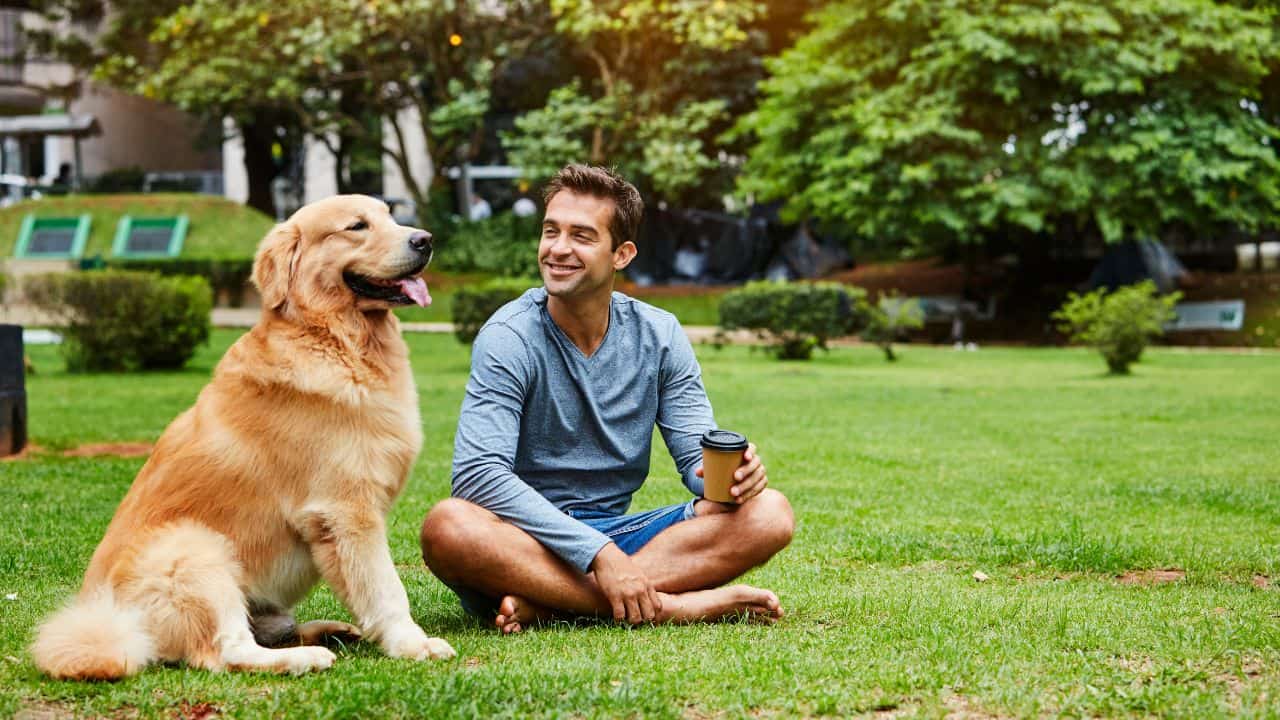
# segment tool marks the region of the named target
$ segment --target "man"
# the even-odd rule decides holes
[[[437,504],[425,518],[421,536],[424,559],[435,575],[456,591],[466,611],[493,621],[506,634],[556,615],[609,617],[634,624],[691,622],[745,614],[770,622],[783,615],[777,596],[765,589],[725,583],[769,559],[790,542],[795,521],[784,495],[767,487],[767,474],[753,444],[745,453],[731,490],[736,502],[726,505],[700,499],[633,515],[624,514],[648,473],[653,427],[657,425],[685,485],[698,497],[702,490],[700,437],[715,424],[691,345],[672,315],[613,291],[614,274],[632,262],[643,205],[637,190],[610,170],[570,164],[547,187],[538,261],[544,283],[496,312],[477,335],[455,443],[452,498]]]

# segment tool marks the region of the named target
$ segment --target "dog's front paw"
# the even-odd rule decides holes
[[[414,625],[415,632],[405,632],[389,639],[384,645],[385,652],[392,657],[422,661],[434,659],[447,659],[455,657],[457,653],[446,640],[429,637]]]

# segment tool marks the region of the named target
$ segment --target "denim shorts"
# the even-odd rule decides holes
[[[696,498],[683,503],[668,506],[645,512],[625,515],[612,515],[598,511],[582,510],[569,510],[567,514],[604,534],[628,555],[634,554],[665,529],[695,516]],[[501,599],[461,586],[445,583],[458,597],[462,607],[468,614],[490,622],[496,614]]]

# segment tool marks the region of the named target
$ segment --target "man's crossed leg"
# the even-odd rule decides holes
[[[495,623],[504,632],[519,632],[524,626],[559,615],[611,617],[626,622],[684,623],[713,620],[731,615],[748,614],[769,622],[781,617],[783,611],[774,592],[745,585],[723,585],[764,562],[789,544],[795,527],[790,504],[780,492],[768,489],[737,507],[696,500],[693,517],[670,525],[634,549],[620,536],[614,538],[618,546],[630,554],[630,567],[641,572],[654,591],[650,610],[637,604],[611,601],[596,582],[595,573],[581,574],[528,534],[475,504],[453,498],[437,503],[424,520],[421,536],[424,561],[437,577],[460,593],[469,612],[480,610],[467,597],[496,598]],[[618,550],[608,545],[601,555]]]

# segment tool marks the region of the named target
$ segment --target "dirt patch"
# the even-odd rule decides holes
[[[207,720],[218,716],[222,713],[217,706],[207,702],[192,703],[182,702],[179,706],[174,709],[173,717],[183,720]]]
[[[110,456],[127,458],[148,456],[154,447],[149,443],[134,443],[104,443],[83,445],[63,452],[63,457],[89,457]]]
[[[1000,720],[1011,717],[987,711],[979,707],[969,698],[962,695],[952,694],[943,699],[943,704],[947,711],[946,720]]]
[[[59,704],[41,701],[29,704],[18,711],[14,716],[15,720],[61,720],[77,717],[76,713]]]
[[[1132,570],[1117,576],[1117,581],[1124,585],[1157,585],[1183,581],[1186,576],[1186,570],[1174,569]]]
[[[1226,687],[1226,701],[1233,714],[1238,714],[1245,708],[1244,696],[1251,689],[1252,685],[1260,680],[1266,671],[1262,659],[1255,657],[1243,657],[1237,671],[1217,673],[1212,677],[1215,681]],[[1254,700],[1250,708],[1263,709],[1267,700],[1266,693],[1260,693]]]
[[[66,703],[59,703],[44,701],[35,701],[26,705],[16,713],[13,720],[63,720],[84,717],[81,713],[76,711],[73,705]],[[113,720],[126,720],[138,717],[139,713],[137,708],[126,706],[117,709],[106,715],[98,716],[109,718]]]
[[[1269,578],[1264,575],[1258,574],[1253,576],[1251,583],[1255,588],[1262,589],[1267,589],[1270,585]]]
[[[38,445],[29,443],[18,453],[0,457],[0,462],[23,461],[31,458],[32,456],[45,453],[45,449]]]

